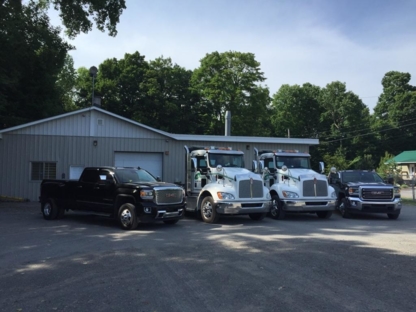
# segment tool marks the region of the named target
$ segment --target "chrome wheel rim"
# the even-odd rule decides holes
[[[277,201],[273,200],[272,204],[272,208],[271,208],[270,212],[272,216],[277,216],[278,212],[278,210]]]
[[[49,216],[51,212],[51,205],[48,203],[47,202],[44,206],[43,211],[46,216]]]
[[[212,214],[212,209],[213,211],[211,203],[208,201],[206,202],[205,202],[202,208],[202,210],[204,217],[208,219],[211,218]]]
[[[122,224],[124,227],[128,227],[132,222],[132,215],[129,209],[125,209],[121,212],[120,216],[120,220]]]

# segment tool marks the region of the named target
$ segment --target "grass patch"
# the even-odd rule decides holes
[[[17,197],[13,197],[0,195],[0,202],[26,202],[30,200],[22,198]]]

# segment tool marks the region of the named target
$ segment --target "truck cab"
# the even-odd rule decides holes
[[[264,186],[268,188],[272,199],[272,206],[270,212],[272,218],[277,219],[284,219],[286,212],[309,213],[315,213],[321,218],[329,218],[335,208],[336,195],[333,187],[329,186],[326,176],[311,169],[310,160],[310,154],[300,152],[296,150],[259,150],[255,147],[255,161],[253,159],[252,170],[261,176]],[[321,162],[321,171],[323,172],[324,166]]]
[[[334,167],[328,178],[330,183],[337,191],[337,202],[336,207],[340,212],[343,218],[347,218],[353,215],[365,213],[386,213],[389,219],[397,219],[400,214],[402,205],[400,191],[399,187],[385,182],[376,172],[365,170],[343,170],[337,171]]]
[[[249,215],[252,220],[260,220],[264,218],[269,210],[270,206],[270,196],[267,188],[263,186],[261,178],[257,175],[244,168],[244,153],[230,148],[209,146],[211,147],[189,147],[185,146],[186,156],[186,164],[185,168],[186,172],[185,184],[187,199],[186,211],[195,213],[208,223],[213,223],[218,221],[221,215],[240,215],[242,214]]]

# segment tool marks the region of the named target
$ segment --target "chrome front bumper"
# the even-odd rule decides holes
[[[336,201],[335,199],[333,200],[322,200],[318,201],[298,200],[283,200],[284,204],[284,210],[287,211],[292,212],[290,211],[297,212],[307,212],[326,211],[335,210],[335,205]]]
[[[363,201],[358,198],[353,198],[349,197],[349,204],[347,209],[352,212],[356,211],[369,212],[392,212],[402,209],[402,203],[400,198],[395,198],[392,202],[372,201]]]
[[[239,214],[262,213],[266,213],[270,211],[271,201],[244,202],[235,202],[219,201],[215,202],[217,212],[221,214]]]
[[[176,211],[172,212],[167,212],[164,210],[159,210],[155,218],[155,220],[163,220],[167,219],[174,218],[182,217],[183,213],[184,210],[181,208]]]

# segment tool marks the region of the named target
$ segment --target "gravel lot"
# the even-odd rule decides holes
[[[384,215],[369,215],[345,220],[335,213],[329,220],[322,220],[313,215],[289,215],[287,219],[280,221],[269,219],[255,222],[245,216],[222,218],[219,224],[210,225],[189,217],[172,226],[163,224],[143,225],[133,232],[122,231],[115,222],[104,217],[69,212],[63,220],[47,221],[42,218],[39,203],[0,203],[0,311],[247,311],[416,311],[416,207],[405,206],[398,220],[390,220]]]

